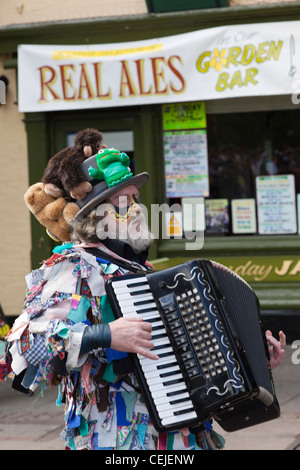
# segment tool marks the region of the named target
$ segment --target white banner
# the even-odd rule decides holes
[[[18,69],[19,111],[27,112],[80,109],[138,105],[143,104],[210,100],[250,96],[283,95],[290,94],[292,100],[292,90],[300,86],[300,65],[298,60],[300,52],[300,21],[228,26],[202,30],[174,36],[149,40],[113,44],[68,46],[20,45],[18,51]]]

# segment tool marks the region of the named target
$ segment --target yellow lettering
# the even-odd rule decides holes
[[[298,261],[295,266],[290,272],[289,274],[293,276],[299,273],[300,271],[300,261]]]
[[[266,49],[269,43],[267,42],[266,42],[259,44],[259,45],[256,57],[256,61],[257,63],[261,63],[267,60],[267,53]]]
[[[229,53],[227,58],[227,62],[226,66],[228,67],[230,64],[231,63],[236,66],[240,63],[235,59],[241,54],[241,48],[238,46],[235,47],[231,47],[229,50]]]
[[[230,84],[230,88],[232,89],[235,85],[239,85],[237,86],[240,87],[243,85],[241,77],[241,73],[240,71],[236,71],[234,74]]]
[[[255,86],[258,82],[253,78],[257,75],[258,71],[257,69],[251,68],[246,70],[246,75],[244,83],[245,86],[247,86],[249,82],[253,83]]]
[[[270,265],[267,267],[264,266],[264,265],[259,268],[257,273],[255,277],[254,278],[255,281],[261,281],[265,279],[270,273],[272,269],[272,265]]]
[[[225,90],[227,88],[228,84],[229,74],[224,72],[219,75],[218,81],[216,86],[216,90],[220,92]]]
[[[280,269],[279,270],[276,266],[275,269],[275,273],[280,276],[283,276],[287,274],[290,267],[292,263],[292,260],[284,260]]]
[[[246,274],[247,269],[251,266],[251,261],[249,261],[244,265],[239,265],[235,270],[236,273],[243,277],[243,276],[247,275]]]
[[[269,51],[267,56],[267,60],[270,60],[272,57],[273,55],[274,60],[278,60],[281,49],[283,42],[284,41],[278,41],[278,43],[276,46],[275,41],[271,41]]]
[[[255,56],[255,47],[252,45],[246,45],[244,49],[242,57],[240,63],[242,65],[249,65]]]
[[[206,73],[208,71],[210,62],[211,52],[204,52],[204,53],[200,55],[197,61],[196,66],[198,71],[202,73]],[[204,62],[204,59],[208,57],[210,59]]]

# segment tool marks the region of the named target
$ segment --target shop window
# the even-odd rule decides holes
[[[134,173],[134,133],[130,130],[124,131],[102,131],[103,137],[103,141],[108,148],[115,148],[124,152],[129,156],[130,160],[130,168]],[[76,135],[76,132],[68,132],[66,136],[66,145],[71,146]]]
[[[255,112],[207,115],[207,124],[206,128],[209,177],[209,196],[202,199],[205,206],[205,229],[206,235],[265,234],[289,234],[298,233],[298,225],[297,200],[300,193],[300,110],[288,110],[284,111]],[[170,204],[183,203],[182,199],[170,198]]]

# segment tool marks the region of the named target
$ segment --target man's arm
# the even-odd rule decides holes
[[[151,324],[140,319],[134,318],[120,318],[108,324],[99,324],[86,327],[84,331],[80,350],[80,354],[83,354],[100,347],[108,347],[123,352],[140,354],[150,359],[157,360],[158,356],[150,351],[154,347],[151,341],[151,334],[152,328]]]

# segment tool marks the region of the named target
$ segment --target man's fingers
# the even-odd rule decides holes
[[[160,357],[153,353],[149,350],[142,347],[137,347],[136,349],[136,353],[141,355],[152,360],[158,360],[159,358]]]
[[[280,331],[279,334],[280,343],[282,348],[286,347],[286,335],[282,332],[284,331]]]
[[[151,332],[152,330],[152,326],[150,322],[145,321],[141,318],[131,317],[126,317],[126,321],[127,320],[131,322],[134,322],[139,323],[142,330]]]

